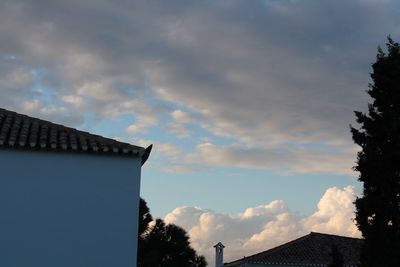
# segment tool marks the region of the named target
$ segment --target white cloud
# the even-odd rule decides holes
[[[162,143],[152,140],[139,139],[134,141],[134,143],[140,146],[146,147],[150,145],[150,144],[154,144],[153,145],[152,157],[162,157],[166,157],[172,159],[176,159],[180,158],[183,154],[183,153],[182,149],[178,146],[174,144],[168,143]]]
[[[189,137],[192,133],[187,124],[190,123],[194,123],[195,121],[193,117],[188,113],[182,111],[178,109],[179,110],[174,110],[171,112],[171,116],[173,120],[172,122],[167,124],[166,127],[169,132],[176,134],[177,137],[181,138],[185,138]]]
[[[192,132],[186,125],[182,123],[172,122],[173,123],[168,123],[166,126],[166,128],[169,132],[174,133],[177,137],[182,138],[186,138],[191,136]]]
[[[60,97],[61,100],[77,109],[81,109],[85,108],[86,104],[86,103],[83,97],[76,95],[64,95]]]
[[[196,169],[196,167],[185,164],[180,164],[179,162],[175,162],[173,163],[160,165],[160,167],[159,168],[164,171],[170,173],[191,173],[195,171]],[[201,171],[199,168],[198,171]]]
[[[30,101],[25,101],[20,104],[21,112],[25,114],[46,119],[52,121],[59,123],[63,122],[69,125],[75,125],[81,123],[81,116],[71,116],[71,114],[66,112],[66,108],[53,105],[49,105],[45,102],[38,100],[32,100]]]
[[[150,114],[143,115],[145,114],[141,114],[136,116],[136,122],[130,125],[126,128],[126,132],[130,134],[143,133],[147,132],[147,130],[151,127],[156,125],[159,121],[158,117]]]
[[[346,174],[354,175],[352,168],[356,154],[357,148],[353,146],[348,147],[338,146],[337,151],[327,151],[322,148],[311,148],[304,145],[303,146],[295,147],[282,144],[265,146],[251,147],[236,145],[221,146],[210,143],[203,143],[198,145],[196,151],[185,158],[190,163],[198,163],[214,166],[221,166],[247,168],[252,168],[271,169],[286,175],[291,175],[301,173],[323,173]]]
[[[28,85],[32,82],[33,78],[32,70],[22,67],[17,67],[15,68],[14,68],[3,76],[0,81],[1,81],[1,85],[2,87],[11,88],[19,88],[24,87]]]
[[[184,162],[185,158],[185,152],[181,146],[171,143],[162,143],[154,140],[140,139],[126,139],[124,141],[133,143],[140,146],[145,147],[150,146],[148,145],[153,144],[153,147],[151,157],[152,159],[148,167],[156,168],[168,173],[190,173],[196,170],[201,171],[198,166]]]
[[[182,110],[174,110],[171,114],[172,117],[175,121],[183,123],[190,122],[192,119],[191,115],[189,113],[181,111]]]
[[[16,57],[8,55],[2,57],[0,52],[0,94],[1,92],[0,104],[4,107],[12,107],[15,103],[15,99],[19,99],[21,102],[26,100],[35,95],[35,93],[30,90],[30,86],[34,78],[34,71],[30,68],[28,66],[24,66],[18,63]]]
[[[291,211],[282,200],[277,200],[265,205],[247,209],[242,213],[234,215],[219,213],[197,207],[178,207],[165,216],[165,222],[179,225],[188,231],[193,247],[201,254],[205,254],[210,264],[214,260],[214,250],[212,246],[221,240],[226,247],[225,252],[225,261],[230,261],[262,251],[309,233],[311,231],[359,237],[360,235],[353,221],[354,215],[353,203],[356,193],[353,187],[348,186],[342,189],[334,187],[328,189],[319,201],[316,211],[312,214],[307,216]]]
[[[327,232],[336,234],[340,234],[348,236],[358,236],[359,232],[355,224],[351,223],[350,222],[354,215],[355,208],[353,204],[355,192],[353,187],[348,186],[342,190],[336,187],[328,189],[319,202],[317,211],[313,214],[303,220],[304,227],[311,229],[314,231]]]

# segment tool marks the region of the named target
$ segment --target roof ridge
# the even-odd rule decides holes
[[[288,256],[292,253],[299,250],[299,245],[308,244],[312,247],[314,246],[310,244],[322,244],[328,242],[351,244],[353,246],[360,243],[363,239],[352,237],[341,236],[332,234],[321,233],[315,232],[310,232],[309,234],[302,236],[272,248],[263,251],[228,263],[225,264],[228,266],[237,266],[237,264],[245,263],[245,262],[249,263],[270,262],[281,261],[284,257],[286,263],[291,263],[286,261]],[[307,262],[304,262],[305,258],[302,258],[302,263],[304,266]],[[311,257],[307,253],[306,257]]]
[[[304,236],[302,236],[275,247],[270,248],[258,253],[254,254],[250,256],[244,256],[244,258],[233,261],[226,264],[229,264],[241,261],[251,261],[251,259],[263,254],[267,252],[274,252],[278,251],[283,248],[285,248],[288,246],[289,246],[297,241],[298,242],[304,239],[305,239],[311,235],[311,233]]]
[[[86,134],[94,136],[98,136],[100,137],[109,139],[114,140],[114,139],[108,137],[104,137],[100,135],[91,133],[87,131],[77,129],[77,128],[72,127],[57,123],[52,122],[47,120],[45,120],[28,115],[20,113],[2,108],[0,108],[0,113],[5,112],[15,114],[16,116],[25,117],[31,120],[48,124],[53,125],[58,127],[63,128],[67,130],[71,130],[79,132],[83,134]]]
[[[272,253],[273,253],[286,248],[290,246],[304,240],[305,239],[310,238],[312,233],[309,233],[309,234],[291,240],[285,243],[272,248],[268,249],[264,251],[253,255],[249,257],[248,258],[262,254],[267,252]]]
[[[125,156],[138,156],[142,158],[142,165],[146,161],[149,156],[151,149],[151,145],[146,149],[142,147],[133,145],[125,142],[118,141],[114,139],[63,125],[22,114],[2,108],[0,108],[0,148],[39,150],[45,150],[69,152],[78,152],[102,154],[120,155]]]
[[[344,236],[336,234],[323,233],[317,232],[313,232],[313,231],[308,235],[312,235],[327,236],[342,238],[351,239],[363,240],[363,238],[360,238],[348,236]]]

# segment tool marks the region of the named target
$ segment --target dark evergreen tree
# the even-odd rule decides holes
[[[343,267],[344,265],[344,260],[343,256],[338,249],[337,246],[333,245],[331,248],[330,254],[331,258],[331,263],[327,265],[329,266],[327,267]]]
[[[150,211],[145,200],[141,198],[140,198],[139,217],[139,236],[143,235],[148,228],[149,226],[149,224],[153,219],[150,213]]]
[[[372,82],[368,91],[373,100],[366,114],[358,111],[355,112],[360,129],[351,128],[354,142],[360,146],[362,150],[358,153],[357,164],[354,169],[359,172],[359,181],[363,182],[363,195],[356,199],[356,222],[365,240],[361,254],[362,267],[389,267],[400,266],[400,49],[399,44],[394,42],[389,36],[386,53],[379,48],[376,61],[372,66],[374,70],[371,74]]]
[[[154,225],[149,226],[148,218],[151,218],[148,208],[145,201],[141,201],[141,208],[139,225],[145,225],[147,229],[143,229],[139,237],[138,256],[138,267],[205,267],[207,264],[204,257],[197,255],[196,251],[190,246],[189,238],[185,230],[173,224],[165,224],[163,220],[159,219],[156,220]],[[149,214],[150,216],[145,216],[142,214]]]

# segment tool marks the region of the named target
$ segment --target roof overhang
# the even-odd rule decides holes
[[[141,165],[143,166],[149,157],[153,146],[152,144],[146,148],[143,153],[141,159]]]

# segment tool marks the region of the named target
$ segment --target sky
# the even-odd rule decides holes
[[[360,236],[353,221],[354,211],[353,200],[363,189],[351,167],[355,165],[357,148],[352,141],[348,125],[355,124],[354,110],[365,111],[369,100],[366,91],[370,82],[371,65],[375,59],[378,45],[384,46],[389,33],[395,41],[400,39],[400,6],[395,0],[220,0],[144,1],[126,0],[44,1],[0,0],[0,107],[142,146],[155,145],[151,156],[142,171],[141,195],[147,201],[153,215],[184,227],[189,233],[193,247],[213,264],[213,245],[220,241],[225,244],[225,260],[229,261],[264,250],[313,231],[353,236]]]

